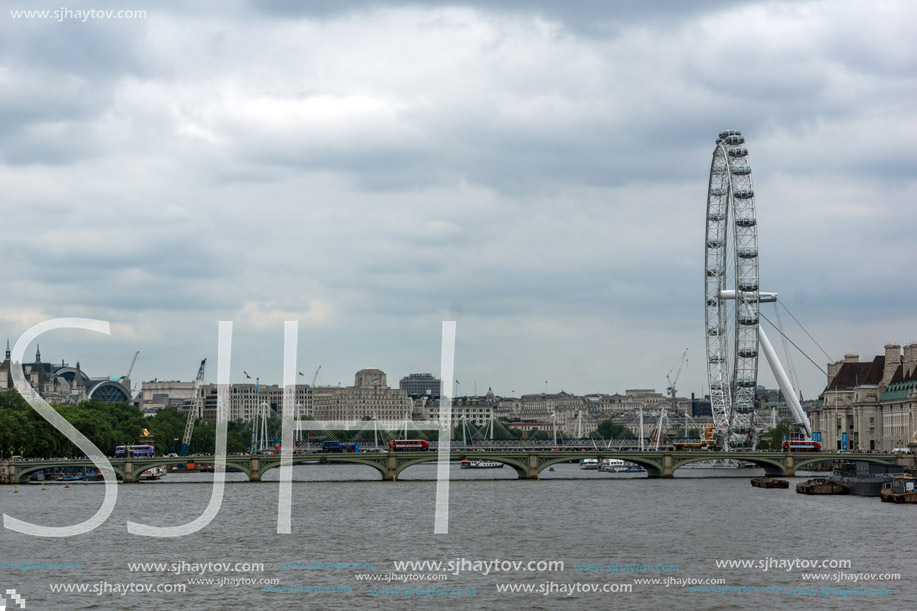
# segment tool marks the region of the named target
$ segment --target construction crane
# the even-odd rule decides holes
[[[312,379],[311,383],[311,387],[314,388],[316,383],[317,377],[322,367],[321,364],[316,370]],[[303,376],[304,378],[305,374],[302,371],[298,372],[299,376]]]
[[[688,347],[682,354],[678,362],[677,362],[666,376],[668,384],[667,391],[670,396],[673,410],[676,410],[676,384],[683,366],[687,361]],[[674,370],[674,379],[671,375]]]
[[[688,349],[687,347],[679,359],[673,367],[666,375],[668,384],[667,391],[670,397],[673,411],[677,416],[676,389],[676,384],[683,366],[686,360]],[[658,449],[659,441],[664,434],[663,421],[668,421],[666,410],[664,403],[660,410],[659,424],[656,431],[655,448]],[[671,376],[674,370],[674,378]]]
[[[133,357],[132,361],[125,377],[129,379],[131,375],[133,369],[140,352],[141,351],[136,351]]]
[[[193,387],[193,393],[192,402],[189,408],[182,444],[179,454],[182,456],[186,456],[188,452],[194,428],[195,421],[197,416],[196,411],[198,389],[200,384],[204,381],[206,363],[207,359],[205,357],[201,362]]]

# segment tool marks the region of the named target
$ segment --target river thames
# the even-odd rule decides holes
[[[106,522],[88,534],[67,538],[35,538],[4,529],[0,535],[0,586],[24,598],[26,609],[254,609],[277,605],[331,609],[439,606],[497,610],[613,607],[632,609],[752,609],[767,608],[845,609],[871,602],[883,609],[917,608],[917,573],[912,536],[917,507],[881,503],[878,498],[799,495],[793,487],[806,476],[790,478],[790,489],[760,489],[749,486],[749,477],[763,473],[757,469],[680,469],[674,479],[647,480],[643,474],[611,474],[580,470],[576,464],[559,464],[539,481],[519,481],[511,468],[472,471],[451,467],[449,534],[433,535],[436,465],[411,466],[399,482],[382,482],[373,468],[350,465],[307,465],[294,467],[292,534],[277,534],[278,470],[267,473],[262,483],[247,483],[243,474],[230,472],[221,509],[210,525],[191,535],[167,540],[127,534],[126,521],[170,527],[194,520],[210,500],[209,474],[169,474],[162,481],[118,486],[117,508]],[[0,487],[0,509],[7,515],[43,525],[69,525],[89,518],[100,506],[103,489],[99,484],[32,485]],[[7,593],[7,609],[18,608]]]

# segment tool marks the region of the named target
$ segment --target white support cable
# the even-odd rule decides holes
[[[790,382],[772,346],[763,329],[759,329],[759,341],[771,368],[785,397],[789,404],[797,423],[801,424],[805,429],[808,436],[811,437],[812,430],[810,422],[807,416],[803,410],[798,400]]]
[[[794,389],[799,392],[801,388],[792,358],[787,337],[783,330],[782,322],[780,317],[779,310],[775,301],[775,307],[774,307],[777,323],[777,329],[781,336],[785,356],[790,380],[793,384]]]
[[[797,318],[793,315],[782,301],[778,304],[786,311],[813,342],[822,352],[828,360],[829,362],[833,362],[837,360],[829,355],[808,331]]]

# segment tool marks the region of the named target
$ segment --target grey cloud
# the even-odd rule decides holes
[[[673,26],[691,16],[702,15],[716,10],[733,8],[740,3],[728,0],[701,0],[694,2],[682,2],[678,0],[648,0],[641,2],[611,2],[604,0],[581,0],[577,2],[533,2],[526,0],[456,0],[438,3],[410,2],[403,5],[414,8],[449,8],[464,7],[507,16],[513,18],[519,15],[538,16],[562,23],[576,32],[593,36],[603,36],[629,25],[651,24]],[[251,7],[278,18],[305,17],[322,19],[360,11],[368,11],[390,8],[392,4],[376,0],[252,0]]]
[[[150,70],[144,46],[144,33],[148,24],[147,20],[115,20],[93,19],[82,22],[77,20],[19,19],[5,18],[0,29],[0,52],[6,58],[5,62],[37,72],[72,74],[99,83],[124,74],[130,74],[140,77],[149,76]],[[20,3],[15,8],[27,9],[48,8],[53,11],[63,7],[38,7],[33,2]],[[92,7],[64,7],[72,10],[103,9],[100,3]],[[109,7],[124,8],[123,4],[117,3]]]
[[[192,376],[174,364],[173,350],[212,353],[217,319],[235,316],[239,322],[239,353],[266,379],[279,370],[281,319],[325,307],[327,318],[303,323],[304,360],[326,365],[329,383],[349,383],[356,368],[377,365],[398,376],[425,359],[438,366],[439,319],[460,314],[461,367],[519,382],[496,392],[531,391],[542,371],[556,366],[567,390],[620,390],[658,370],[658,387],[686,344],[702,355],[703,218],[710,156],[719,130],[740,128],[747,137],[755,179],[765,287],[780,291],[802,321],[817,327],[845,352],[853,321],[876,319],[876,329],[894,335],[912,319],[908,284],[914,185],[912,51],[894,51],[911,39],[853,3],[535,3],[521,2],[444,4],[472,9],[457,20],[426,4],[354,3],[157,3],[144,23],[125,28],[22,26],[3,42],[5,88],[0,99],[5,221],[0,239],[4,296],[0,331],[13,335],[36,312],[109,316],[137,328],[138,337],[120,342],[149,343],[149,376]],[[772,37],[766,23],[740,19],[781,16],[812,35],[791,42]],[[815,21],[794,16],[801,6],[831,11]],[[685,375],[685,388],[702,393],[703,372]],[[851,15],[860,15],[869,37],[850,31]],[[378,39],[377,19],[394,29]],[[57,31],[63,39],[41,47]]]

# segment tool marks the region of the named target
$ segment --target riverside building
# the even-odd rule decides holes
[[[109,377],[91,378],[81,369],[79,361],[74,368],[62,361],[59,365],[41,361],[40,347],[37,345],[35,359],[32,363],[23,363],[22,367],[25,378],[44,400],[50,403],[78,403],[85,400],[94,399],[109,403],[120,402],[132,402],[130,379],[125,376],[119,377]],[[7,341],[5,357],[0,366],[0,391],[10,390],[14,388],[10,345]]]
[[[846,354],[844,359],[828,365],[826,388],[809,413],[813,433],[820,434],[822,447],[833,450],[879,451],[884,452],[906,447],[913,442],[917,428],[917,342],[902,347],[898,344],[887,344],[883,355],[875,356],[871,361],[861,362],[857,354]]]

